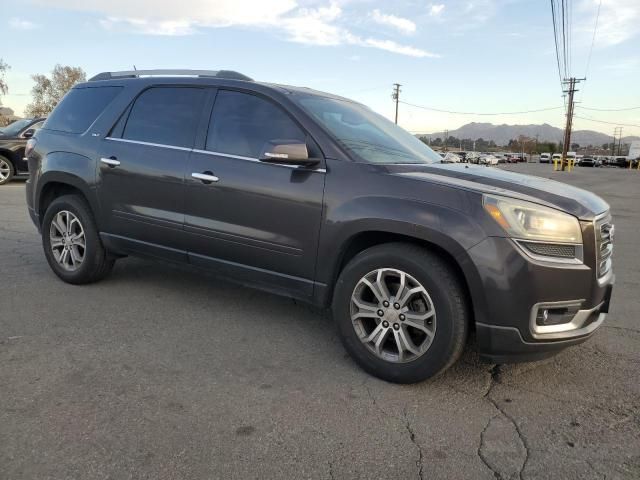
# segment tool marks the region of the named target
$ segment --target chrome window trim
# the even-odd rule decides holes
[[[248,161],[256,162],[260,162],[259,158],[241,156],[239,155],[230,154],[199,149],[192,149],[193,152],[206,154],[231,158]]]
[[[252,157],[248,157],[225,153],[205,150],[199,149],[192,149],[193,153],[198,153],[210,155],[214,156],[218,156],[240,160],[278,167],[283,167],[298,170],[302,170],[310,172],[326,173],[326,168],[310,168],[302,166],[294,165],[283,164],[264,162],[257,158]]]
[[[257,158],[241,156],[237,155],[192,148],[163,144],[111,137],[105,137],[104,140],[114,141],[141,145],[166,148],[210,155],[214,156],[218,156],[268,165],[276,167],[282,167],[297,170],[319,173],[326,173],[326,168],[310,168],[302,166],[283,164],[263,162]]]
[[[120,138],[110,137],[105,137],[105,140],[107,140],[127,143],[144,145],[147,146],[161,147],[183,151],[192,151],[192,148],[178,146],[167,144],[161,144],[149,142],[134,140]]]

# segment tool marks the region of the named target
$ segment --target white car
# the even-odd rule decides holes
[[[442,163],[461,163],[461,157],[453,153],[449,152],[447,152],[444,156],[442,160]]]
[[[540,155],[539,162],[542,163],[550,163],[551,159],[551,154],[549,153],[541,153]]]
[[[499,161],[499,158],[493,155],[483,155],[485,156],[481,156],[479,160],[479,164],[489,165],[493,166],[494,165],[498,165]]]

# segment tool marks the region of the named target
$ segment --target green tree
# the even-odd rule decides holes
[[[79,67],[62,66],[58,64],[53,68],[50,79],[45,75],[40,74],[32,75],[32,79],[36,83],[32,89],[32,102],[25,108],[25,114],[32,117],[47,116],[55,107],[63,97],[75,84],[86,80],[86,73]]]

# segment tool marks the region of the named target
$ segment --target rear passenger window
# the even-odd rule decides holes
[[[192,147],[196,130],[201,113],[204,101],[205,90],[196,88],[160,87],[154,87],[143,92],[136,100],[132,107],[124,128],[122,138],[126,139],[166,145],[185,147]]]
[[[258,158],[266,142],[279,139],[284,140],[296,140],[304,144],[307,136],[284,111],[268,101],[256,96],[239,92],[220,90],[217,95],[211,117],[206,146],[207,150],[217,152],[253,158]]]
[[[115,97],[122,89],[122,87],[81,87],[79,88],[74,88],[67,93],[45,122],[43,128],[47,129],[72,133],[84,133],[105,108]]]

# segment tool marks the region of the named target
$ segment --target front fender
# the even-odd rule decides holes
[[[487,310],[486,302],[479,273],[469,255],[468,250],[488,237],[485,227],[475,220],[477,212],[473,206],[481,203],[465,197],[474,193],[460,191],[460,202],[453,202],[459,209],[417,200],[388,197],[358,197],[334,209],[327,212],[330,217],[325,225],[321,239],[318,258],[317,279],[319,283],[319,303],[326,303],[331,295],[332,286],[339,273],[339,269],[344,255],[355,237],[368,234],[391,234],[409,238],[435,245],[447,253],[456,263],[463,275],[470,294],[476,319],[483,319]],[[323,258],[335,259],[335,262],[322,262]]]

